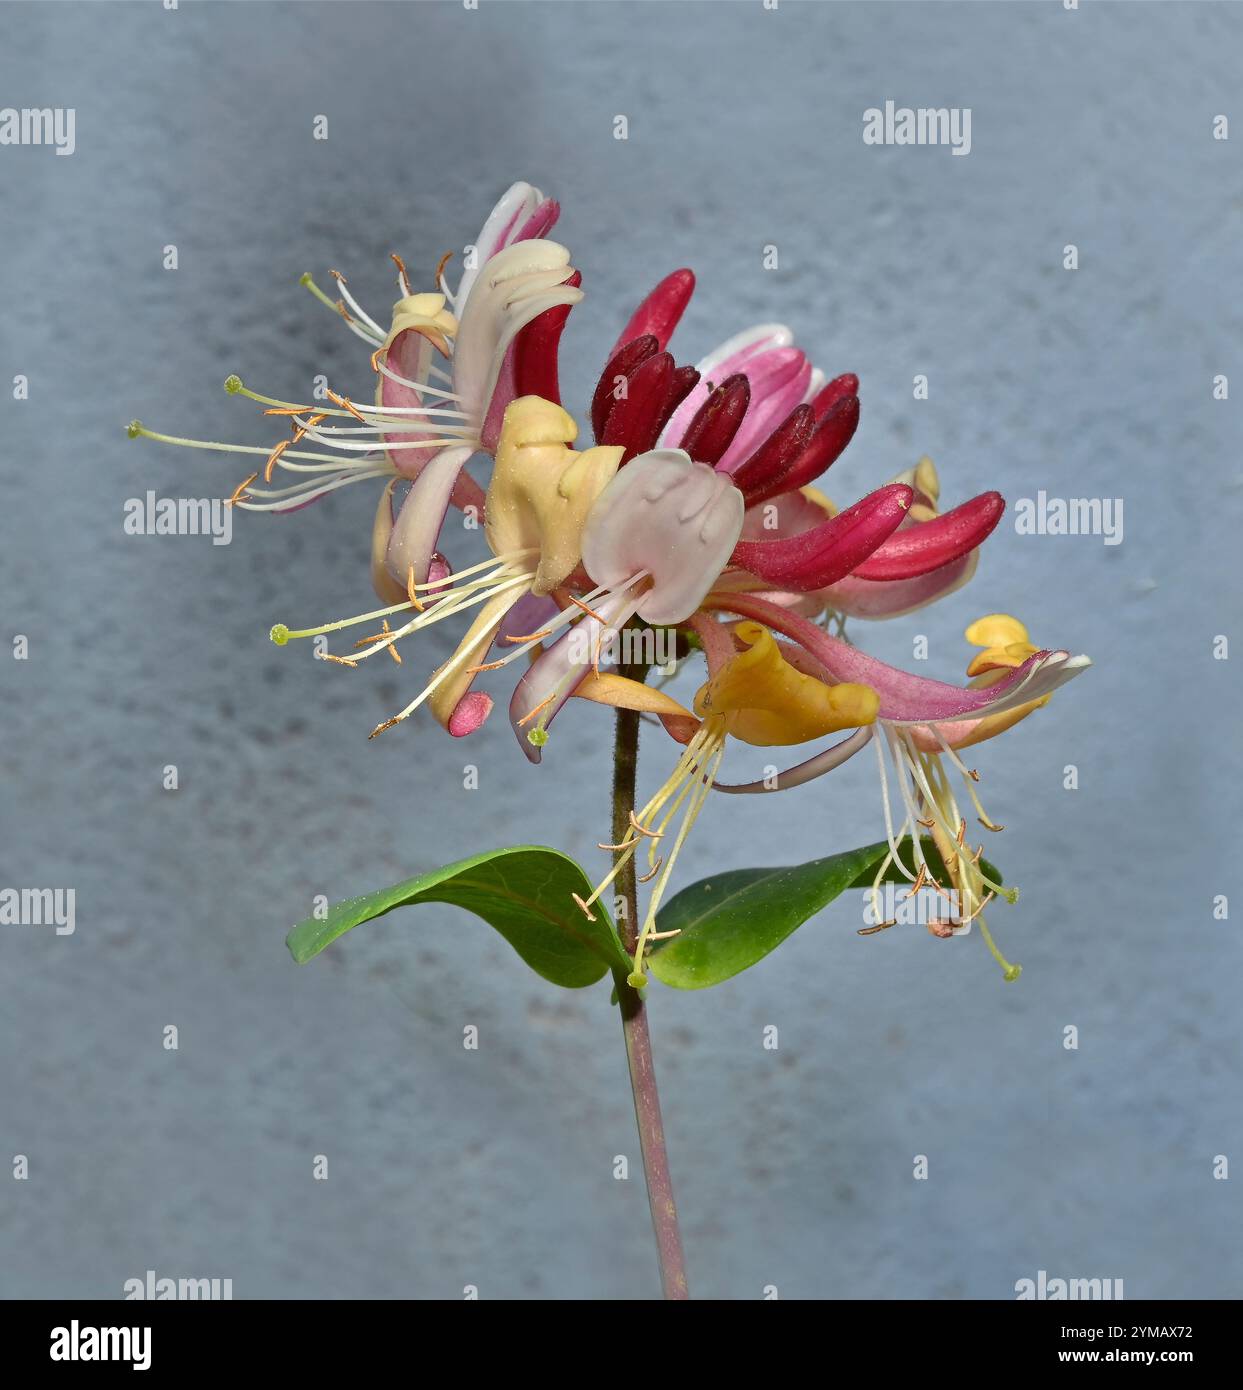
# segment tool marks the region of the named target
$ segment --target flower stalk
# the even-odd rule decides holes
[[[684,1257],[661,1113],[644,995],[629,984],[624,972],[617,970],[614,977],[620,1012],[664,1298],[668,1300],[689,1300]],[[640,718],[637,710],[620,708],[616,711],[612,819],[612,842],[621,846],[630,832],[635,803]],[[631,956],[637,950],[639,922],[636,869],[633,855],[618,867],[617,892],[626,905],[619,922],[624,947]],[[625,675],[641,681],[647,673],[642,666],[626,669]]]

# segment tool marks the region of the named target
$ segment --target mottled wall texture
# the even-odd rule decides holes
[[[199,438],[270,443],[272,424],[220,387],[227,374],[298,400],[318,372],[359,395],[371,389],[365,349],[297,285],[300,272],[340,268],[363,303],[387,311],[394,249],[425,279],[517,177],[555,193],[588,296],[566,333],[565,400],[578,408],[633,302],[667,269],[692,264],[701,286],[678,334],[683,361],[754,321],[785,320],[826,370],[861,375],[863,421],[828,490],[847,501],[929,453],[952,501],[997,487],[1011,503],[971,586],[930,610],[857,633],[878,656],[907,665],[922,634],[928,675],[961,681],[966,623],[994,609],[1019,613],[1040,642],[1092,654],[1096,665],[1011,736],[977,751],[987,808],[1007,829],[987,847],[1023,896],[990,920],[1024,977],[1007,985],[976,934],[942,943],[917,926],[861,938],[858,900],[839,900],[753,971],[699,994],[652,989],[653,1028],[694,1293],[718,1298],[1010,1298],[1026,1276],[1114,1277],[1131,1298],[1240,1295],[1239,1190],[1243,1137],[1239,1092],[1239,631],[1243,9],[1227,3],[727,3],[141,3],[5,6],[0,106],[74,108],[74,150],[0,145],[3,634],[26,637],[25,660],[4,656],[2,885],[74,888],[76,928],[0,927],[0,1158],[27,1156],[27,1178],[0,1177],[3,1295],[119,1297],[135,1275],[232,1278],[234,1297],[338,1297],[643,1298],[658,1288],[624,1060],[607,988],[562,992],[538,979],[479,920],[448,906],[395,913],[295,968],[282,938],[318,895],[340,899],[491,846],[535,840],[601,866],[611,762],[609,719],[585,704],[565,713],[542,769],[521,760],[503,718],[463,745],[423,720],[368,744],[366,731],[412,695],[417,664],[338,671],[266,641],[271,622],[307,623],[369,607],[366,555],[375,494],[357,487],[290,519],[237,514],[232,541],[124,533],[127,498],[226,495],[248,470],[231,459],[126,439],[127,420]],[[869,756],[781,799],[713,798],[678,867],[682,884],[722,866],[795,863],[882,836],[875,762]],[[971,109],[971,151],[865,144],[864,112],[885,104]],[[1014,507],[1046,495],[1122,500],[1124,536],[1018,535]],[[640,761],[643,792],[659,784],[673,747],[655,730]],[[423,666],[445,658],[454,635],[437,628],[422,645]]]

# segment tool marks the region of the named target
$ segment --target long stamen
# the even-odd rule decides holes
[[[343,318],[350,329],[356,335],[373,346],[383,343],[385,335],[377,329],[373,331],[369,331],[359,324],[344,311],[344,305],[339,301],[332,300],[315,282],[311,274],[307,272],[300,277],[299,283],[310,291],[320,302]]]
[[[268,456],[271,452],[270,447],[232,444],[223,442],[195,440],[169,435],[148,429],[139,420],[134,420],[126,427],[129,438],[145,438],[153,441],[191,448],[220,452]],[[285,459],[297,459],[328,464],[335,468],[341,468],[344,462],[338,457],[324,454],[290,451],[283,455]],[[424,447],[440,447],[440,440],[426,441]],[[373,461],[369,459],[359,459],[359,465]],[[415,446],[400,444],[392,447],[402,448]]]
[[[435,674],[424,690],[397,715],[377,726],[368,737],[373,738],[406,719],[450,676],[457,673],[466,662],[470,653],[470,648],[459,651]],[[519,580],[494,590],[494,595],[506,587],[512,587],[515,582],[529,583],[530,576],[520,576]],[[394,636],[401,636],[400,632]]]
[[[901,858],[899,851],[900,840],[906,836],[907,822],[903,822],[901,836],[895,838],[885,762],[885,751],[881,745],[881,740],[875,740],[881,787],[883,811],[889,852],[897,868],[908,878],[913,878],[913,874],[908,871]]]
[[[1018,979],[1021,974],[1022,966],[1008,961],[997,946],[984,918],[981,915],[978,919],[982,936],[991,954],[1003,971],[1004,977],[1007,982],[1012,982]]]
[[[393,632],[389,641],[394,642],[463,611],[487,602],[496,595],[530,583],[531,574],[521,573],[490,585],[480,583],[474,586],[467,586],[463,593],[451,592],[433,607],[421,610],[407,623]],[[362,653],[358,659],[362,660],[383,649],[382,645]]]
[[[621,853],[610,871],[584,902],[580,900],[579,905],[586,913],[592,904],[597,901],[633,856],[635,849],[644,837],[652,837],[652,833],[643,823],[682,784],[688,765],[694,758],[703,739],[704,730],[701,726],[688,744],[663,787],[637,816],[632,810],[630,815],[633,837],[629,836],[620,845],[613,847]]]
[[[328,272],[336,282],[343,298],[354,311],[365,327],[382,338],[386,336],[384,331],[381,327],[358,303],[348,289],[346,277],[334,269]]]
[[[435,387],[425,382],[412,381],[391,369],[386,362],[381,362],[377,356],[374,369],[397,384],[415,391],[421,395],[427,395],[444,399],[461,400],[456,392]],[[452,386],[452,377],[433,365],[428,371]],[[401,407],[402,411],[419,411],[422,407]]]
[[[392,476],[392,468],[352,468],[326,480],[309,479],[289,488],[279,489],[252,488],[249,496],[275,500],[270,500],[259,503],[245,501],[237,504],[246,510],[279,512],[305,505],[341,487],[373,479]]]
[[[649,897],[644,923],[636,945],[632,972],[627,981],[638,989],[647,983],[643,967],[644,953],[649,941],[656,939],[654,930],[658,910],[679,852],[695,823],[711,789],[725,749],[725,737],[723,724],[713,729],[702,747],[702,757],[697,760],[687,782],[687,788],[693,790],[677,836]],[[661,866],[655,864],[653,872]]]
[[[407,297],[412,294],[411,284],[404,261],[397,253],[390,253],[390,257],[398,269],[400,287]]]
[[[935,755],[921,755],[919,765],[926,777],[933,773],[938,784],[939,795],[936,799],[936,803],[946,802],[950,808],[950,817],[958,824],[951,830],[947,820],[941,820],[940,827],[947,836],[957,841],[958,856],[961,860],[967,858],[962,849],[962,837],[965,833],[965,823],[961,818],[947,778]],[[1017,899],[1018,891],[995,883],[977,867],[974,873],[980,882],[1012,903]],[[963,781],[986,827],[999,831],[1003,828],[988,821],[970,780]],[[933,816],[939,812],[934,805]]]
[[[482,590],[491,591],[498,580],[515,576],[516,572],[513,561],[532,552],[522,551],[500,559],[496,557],[466,569],[453,576],[454,584],[452,588],[443,580],[414,585],[415,590],[441,589],[447,596],[476,595]],[[293,631],[283,624],[276,624],[271,631],[271,640],[278,645],[285,645],[290,639],[323,635],[359,624],[383,619],[395,613],[405,611],[414,606],[408,601],[310,629]],[[480,570],[490,568],[495,572],[459,586],[456,581]]]

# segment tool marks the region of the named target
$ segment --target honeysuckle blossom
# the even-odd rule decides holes
[[[400,295],[385,329],[356,301],[343,274],[332,272],[341,297],[334,303],[307,274],[301,282],[341,316],[350,330],[372,348],[370,364],[377,377],[373,404],[365,404],[327,388],[325,404],[305,405],[252,392],[235,374],[225,388],[266,406],[266,415],[288,418],[292,434],[270,449],[182,439],[150,431],[135,420],[130,435],[225,452],[266,456],[264,466],[237,487],[229,501],[246,510],[285,512],[298,509],[347,485],[368,480],[390,480],[377,520],[379,531],[392,525],[393,484],[402,479],[419,480],[431,460],[448,448],[454,451],[415,499],[420,511],[449,484],[450,501],[482,510],[484,491],[461,468],[475,452],[494,452],[506,406],[520,395],[535,394],[558,403],[557,358],[559,338],[570,309],[582,299],[581,279],[564,247],[543,237],[557,220],[559,205],[521,182],[505,193],[479,234],[456,292],[450,292],[440,265],[437,292],[414,293],[404,262],[395,254]],[[298,480],[286,487],[269,487],[277,470]],[[415,569],[423,574],[431,561],[431,551]]]
[[[514,400],[506,411],[485,502],[485,534],[493,558],[451,576],[418,581],[408,553],[409,529],[398,524],[389,538],[383,567],[389,580],[399,584],[404,572],[407,598],[387,608],[312,629],[293,631],[281,624],[272,629],[272,639],[282,646],[292,638],[326,635],[360,623],[383,621],[383,630],[357,644],[366,647],[352,658],[334,658],[352,666],[382,650],[394,650],[398,641],[466,609],[480,608],[452,657],[434,673],[427,685],[402,711],[373,730],[373,736],[403,721],[426,701],[441,724],[457,736],[471,732],[487,717],[492,701],[487,695],[469,696],[474,677],[482,669],[508,664],[535,646],[562,622],[579,615],[581,604],[535,634],[507,633],[512,650],[498,662],[483,663],[509,612],[524,596],[546,596],[564,582],[579,565],[585,520],[618,467],[621,450],[602,446],[578,453],[568,446],[576,439],[577,425],[560,406],[534,396]],[[414,615],[396,629],[389,629],[390,617],[411,610]]]
[[[961,815],[946,765],[959,775],[979,822],[991,832],[1002,829],[987,816],[974,786],[980,778],[959,758],[959,751],[1002,733],[1048,701],[1053,692],[1091,664],[1087,657],[1033,646],[1023,625],[1007,615],[993,614],[969,626],[966,640],[985,649],[968,666],[969,686],[959,687],[903,672],[841,641],[797,614],[752,594],[710,598],[707,605],[763,623],[790,639],[782,653],[792,665],[827,682],[862,683],[874,691],[878,701],[875,721],[848,739],[774,777],[744,785],[717,785],[718,790],[734,794],[765,793],[799,785],[837,767],[873,740],[877,751],[888,854],[876,873],[876,886],[892,864],[913,883],[913,892],[927,884],[941,888],[923,856],[917,828],[930,830],[957,893],[959,932],[978,918],[984,939],[1010,981],[1020,972],[1000,954],[981,914],[994,893],[1013,901],[1016,891],[992,882],[979,866],[982,847],[974,851],[965,842],[967,820]],[[902,818],[896,828],[886,760],[891,765]],[[909,835],[914,869],[904,864],[898,849]]]
[[[935,512],[939,483],[927,460],[839,514],[809,486],[839,457],[853,436],[859,420],[858,377],[848,372],[827,383],[782,324],[759,325],[728,340],[693,367],[677,367],[666,346],[694,289],[694,275],[683,269],[665,278],[638,307],[614,349],[593,395],[591,414],[597,441],[624,446],[624,460],[659,441],[727,474],[744,497],[747,513],[725,587],[764,592],[807,611],[821,611],[830,599],[802,600],[845,581],[847,588],[833,594],[838,612],[881,617],[911,610],[965,583],[974,571],[976,553],[1001,516],[1005,503],[997,492],[987,492],[941,517]]]
[[[387,607],[304,631],[272,627],[275,643],[380,624],[332,662],[354,667],[381,651],[402,662],[397,643],[458,614],[472,615],[456,649],[403,709],[371,731],[373,736],[404,721],[425,702],[451,735],[470,735],[489,717],[493,697],[472,688],[478,674],[524,663],[509,700],[509,722],[527,759],[539,763],[552,720],[572,696],[657,716],[682,749],[670,777],[634,819],[611,872],[581,906],[586,913],[646,839],[652,887],[630,982],[643,983],[643,960],[674,863],[711,789],[744,794],[802,784],[875,743],[889,851],[876,882],[896,863],[917,888],[933,881],[916,826],[930,830],[959,899],[961,931],[974,919],[1012,979],[979,914],[996,891],[969,847],[950,776],[958,772],[981,823],[993,830],[959,752],[1016,724],[1089,663],[1062,650],[1036,650],[1018,621],[996,613],[969,628],[967,638],[981,648],[962,688],[907,674],[876,660],[810,620],[821,614],[870,619],[900,616],[952,592],[970,580],[1006,503],[992,490],[941,513],[938,471],[927,458],[840,511],[814,486],[850,443],[860,422],[859,378],[850,372],[827,380],[782,324],[761,324],[734,335],[693,365],[679,364],[668,347],[696,286],[690,269],[674,270],[639,303],[610,352],[588,408],[596,447],[576,452],[577,424],[561,406],[557,355],[568,315],[584,296],[567,248],[548,239],[560,206],[527,183],[511,185],[469,249],[457,290],[450,289],[442,259],[428,292],[417,292],[397,255],[399,297],[385,324],[367,314],[337,271],[335,302],[307,275],[302,282],[370,347],[375,399],[363,405],[332,389],[314,406],[259,395],[231,376],[225,386],[288,421],[292,433],[271,449],[177,439],[132,424],[130,433],[200,448],[267,456],[229,500],[246,510],[293,511],[357,481],[383,482],[371,537],[371,584]],[[606,641],[634,620],[689,636],[707,659],[708,677],[689,710],[667,693],[608,668]],[[716,781],[729,738],[759,746],[793,746],[848,729],[849,736],[763,783],[724,785]],[[450,507],[475,510],[491,555],[453,575],[437,546]],[[495,460],[485,491],[465,467],[480,452]],[[909,836],[913,869],[898,851]],[[273,488],[277,469],[293,482]]]

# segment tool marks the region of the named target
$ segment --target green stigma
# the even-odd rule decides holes
[[[1018,964],[1011,964],[1003,973],[1003,977],[1006,982],[1013,982],[1019,979],[1022,972],[1022,966]]]
[[[627,977],[627,982],[633,989],[643,989],[648,983],[646,976],[642,972],[636,971],[632,971]]]
[[[538,748],[542,748],[549,740],[549,735],[546,729],[539,726],[537,726],[528,731],[526,737],[531,745]]]
[[[243,389],[243,383],[240,377],[235,374],[232,374],[225,379],[224,388],[228,394],[236,394]]]
[[[270,640],[276,645],[283,646],[288,642],[290,634],[289,630],[286,625],[279,623],[272,626],[269,633]]]
[[[299,278],[298,284],[303,287],[309,287],[313,281],[312,273],[308,271],[303,273]]]
[[[143,432],[143,426],[139,420],[134,419],[127,425],[126,429],[127,437],[131,439],[139,437]]]

